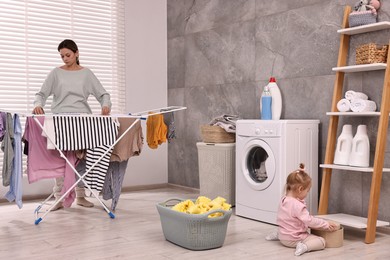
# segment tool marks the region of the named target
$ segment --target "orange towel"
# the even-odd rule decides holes
[[[159,114],[155,115],[149,116],[146,123],[147,127],[147,141],[148,145],[151,149],[155,149],[161,144],[167,141],[167,127],[165,123],[164,122],[164,118],[162,114]],[[151,114],[153,113],[148,113]]]

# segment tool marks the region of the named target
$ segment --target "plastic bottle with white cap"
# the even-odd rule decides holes
[[[280,90],[277,84],[276,83],[276,79],[273,77],[271,77],[268,84],[268,87],[272,97],[272,120],[278,120],[281,118],[282,106],[282,98]]]

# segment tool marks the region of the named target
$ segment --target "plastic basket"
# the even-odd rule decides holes
[[[357,47],[356,50],[356,65],[363,64],[382,63],[386,63],[387,59],[388,45],[382,45],[380,46],[374,43],[369,43]]]
[[[200,190],[200,194],[210,198],[214,198],[220,196],[224,198],[233,206],[235,205],[235,151],[236,143],[220,143],[214,144],[199,142],[197,142],[198,154],[199,178]]]
[[[185,200],[174,198],[157,204],[157,209],[160,215],[160,217],[163,233],[166,239],[171,242],[182,247],[192,250],[205,250],[215,248],[222,247],[226,236],[228,222],[232,214],[232,210],[227,211],[223,210],[215,210],[202,214],[188,214],[172,210],[171,206]],[[212,218],[208,218],[209,215],[218,212],[224,214],[221,216]]]
[[[377,21],[377,14],[374,14],[370,11],[355,11],[349,14],[349,27],[354,27],[369,24],[376,23]]]
[[[208,143],[234,143],[235,141],[235,134],[226,132],[224,129],[219,126],[201,125],[201,127],[200,128],[203,142]]]

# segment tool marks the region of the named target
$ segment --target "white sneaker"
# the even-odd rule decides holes
[[[308,251],[308,249],[307,245],[301,242],[299,242],[296,247],[295,256],[299,256],[303,254]]]
[[[266,240],[269,241],[276,241],[280,240],[278,238],[278,232],[276,231],[274,231],[272,232],[265,237]]]

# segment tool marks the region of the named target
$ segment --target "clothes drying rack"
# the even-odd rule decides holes
[[[106,149],[104,153],[92,164],[90,168],[81,175],[73,166],[66,157],[63,152],[47,133],[45,129],[38,119],[38,117],[52,116],[71,117],[108,117],[105,115],[99,115],[85,114],[81,115],[73,114],[45,114],[41,115],[29,114],[23,114],[17,113],[21,116],[32,117],[34,120],[46,135],[48,139],[52,142],[56,150],[60,153],[60,157],[64,159],[66,163],[74,172],[79,178],[60,198],[56,199],[54,203],[51,204],[47,210],[42,211],[44,205],[48,205],[49,200],[54,196],[54,192],[49,195],[43,202],[41,202],[34,212],[35,216],[35,224],[38,225],[52,210],[57,203],[61,201],[76,187],[78,183],[82,181],[84,185],[98,201],[102,206],[110,218],[114,219],[115,216],[98,196],[100,195],[96,193],[84,179],[87,175],[122,138],[141,120],[146,120],[150,116],[174,112],[187,109],[186,107],[180,106],[167,106],[169,107],[158,108],[134,113],[110,115],[109,116],[113,118],[135,118],[136,120],[118,137],[116,139],[114,143]],[[0,110],[4,112],[10,112],[5,110]],[[39,215],[43,213],[43,216]]]

